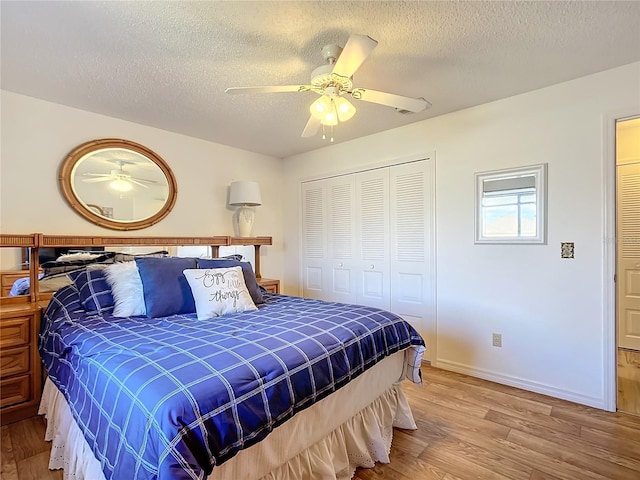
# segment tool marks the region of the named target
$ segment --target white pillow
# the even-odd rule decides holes
[[[114,300],[114,305],[113,316],[118,317],[126,317],[140,315],[146,315],[146,310],[144,300],[143,286],[136,263],[135,261],[113,263],[105,268],[105,274],[107,281],[111,287]]]
[[[104,254],[99,254],[84,252],[74,253],[63,254],[58,257],[55,261],[67,261],[84,260],[88,260],[102,256]]]
[[[240,266],[226,268],[204,269],[187,269],[183,272],[190,286],[195,302],[197,318],[202,320],[230,313],[257,310],[244,281],[244,277]]]

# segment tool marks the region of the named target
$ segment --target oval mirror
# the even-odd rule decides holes
[[[63,161],[59,170],[59,182],[63,196],[72,208],[84,218],[102,227],[118,230],[132,230],[145,228],[162,220],[171,210],[176,201],[177,191],[176,181],[170,168],[160,156],[144,146],[127,140],[117,139],[99,139],[82,144],[71,151]]]

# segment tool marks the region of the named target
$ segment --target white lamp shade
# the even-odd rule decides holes
[[[247,181],[239,181],[235,182],[232,182],[230,186],[229,205],[239,205],[258,206],[262,204],[260,189],[257,182]]]

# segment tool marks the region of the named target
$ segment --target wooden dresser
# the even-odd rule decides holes
[[[276,293],[276,294],[280,293],[280,281],[276,279],[258,278],[257,280],[260,286],[262,286],[267,292],[272,293]]]
[[[14,281],[25,276],[30,276],[32,284],[37,279],[37,251],[39,234],[0,234],[0,247],[13,248],[28,248],[32,269],[27,271],[16,270],[12,271],[3,271],[1,281],[2,293],[0,297],[0,424],[4,425],[36,415],[40,400],[42,385],[42,370],[37,345],[38,333],[41,316],[41,307],[32,288],[30,294],[18,297],[6,297]]]
[[[0,304],[0,421],[2,425],[27,418],[36,415],[40,399],[42,384],[42,371],[37,346],[38,331],[41,317],[41,309],[39,305],[32,302],[26,303]]]
[[[5,270],[0,272],[0,297],[7,297],[15,281],[21,278],[30,277],[30,270]]]

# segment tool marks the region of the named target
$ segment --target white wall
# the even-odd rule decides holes
[[[3,91],[1,95],[0,228],[5,233],[118,234],[87,222],[70,209],[57,189],[57,167],[75,145],[100,137],[121,137],[146,145],[166,159],[178,181],[178,200],[171,214],[156,225],[130,235],[230,235],[232,211],[225,206],[227,184],[235,179],[260,181],[264,203],[257,211],[254,234],[274,236],[274,246],[263,248],[263,275],[283,279],[284,293],[299,293],[299,181],[435,152],[436,165],[438,341],[434,346],[437,365],[599,407],[604,406],[603,242],[605,238],[603,212],[603,120],[610,114],[631,108],[640,113],[640,64],[636,63],[580,79],[286,159],[280,160]],[[548,245],[539,246],[473,245],[474,172],[548,162]],[[564,241],[576,242],[576,259],[560,259],[560,243]],[[503,333],[503,348],[491,347],[492,332]]]
[[[257,208],[253,235],[273,236],[274,246],[261,247],[263,276],[277,278],[282,277],[282,209],[279,188],[282,175],[281,160],[138,124],[96,114],[0,90],[1,111],[0,200],[0,229],[5,233],[31,233],[93,235],[196,236],[233,235],[232,218],[233,211],[226,206],[227,188],[233,180],[253,180],[259,182],[264,204]],[[70,150],[86,141],[106,137],[122,138],[145,145],[163,158],[171,168],[176,178],[178,189],[177,201],[171,213],[160,222],[150,228],[125,233],[102,228],[87,221],[70,208],[58,190],[57,169]],[[5,254],[2,269],[14,267]]]
[[[300,286],[299,275],[300,181],[428,152],[436,152],[437,272],[437,334],[435,365],[595,406],[605,408],[605,380],[603,297],[603,242],[605,237],[603,213],[603,121],[607,115],[634,107],[640,114],[640,64],[636,63],[536,91],[442,116],[371,136],[284,159],[287,190],[284,215],[289,219],[284,232],[286,257],[285,276],[286,293],[298,293]],[[474,245],[474,172],[548,163],[548,245]],[[575,242],[575,259],[560,259],[560,242]],[[491,346],[492,332],[503,334],[503,348]]]

